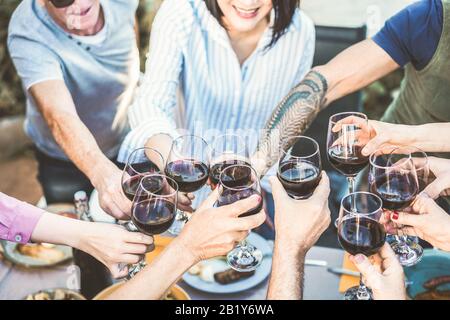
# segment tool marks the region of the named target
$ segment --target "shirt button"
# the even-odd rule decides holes
[[[22,240],[22,236],[19,234],[18,233],[15,237],[15,241],[17,242],[21,242]]]

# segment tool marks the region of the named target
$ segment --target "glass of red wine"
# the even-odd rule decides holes
[[[278,178],[291,198],[298,200],[302,199],[306,199],[310,197],[320,182],[322,170],[320,152],[318,143],[314,139],[304,136],[295,136],[284,142],[288,145],[293,145],[286,152],[284,147],[279,161],[277,174]]]
[[[332,166],[340,173],[347,177],[349,189],[349,193],[355,192],[355,179],[359,172],[365,168],[369,162],[369,158],[362,155],[362,150],[365,145],[361,145],[361,131],[368,130],[368,119],[365,114],[356,112],[344,112],[332,116],[329,120],[327,143],[327,157]]]
[[[343,249],[352,255],[362,254],[368,257],[377,253],[385,243],[386,235],[383,218],[382,201],[377,195],[366,192],[354,192],[344,197],[341,202],[341,206],[338,221],[338,240]],[[364,284],[361,277],[359,286],[353,287],[347,290],[344,295],[344,300],[371,300],[372,296],[371,291]]]
[[[136,191],[139,186],[141,179],[148,174],[157,173],[161,173],[161,171],[164,167],[164,160],[162,155],[157,151],[151,148],[144,147],[134,150],[130,155],[124,168],[122,175],[122,190],[126,197],[131,201],[133,201]]]
[[[222,170],[219,181],[219,197],[216,206],[218,207],[228,205],[255,195],[259,195],[262,199],[256,207],[240,215],[240,217],[247,217],[259,213],[263,208],[263,203],[259,178],[256,172],[250,165],[237,165],[229,166]],[[247,272],[255,270],[261,264],[263,256],[261,251],[244,240],[239,243],[233,250],[228,253],[227,257],[227,261],[230,267],[239,272]]]
[[[155,173],[144,176],[141,180],[133,200],[132,209],[131,223],[135,226],[138,231],[151,236],[166,232],[172,224],[176,215],[178,186],[174,180],[164,175]],[[130,268],[128,279],[132,277],[145,267],[145,259],[143,258],[139,263]]]
[[[223,169],[233,165],[246,165],[250,166],[249,154],[247,146],[244,140],[240,136],[233,134],[226,134],[216,137],[214,140],[211,147],[211,162],[210,166],[211,168],[209,177],[212,187],[215,188],[219,183],[221,173]]]
[[[165,174],[170,177],[169,184],[174,180],[177,184],[179,192],[186,193],[192,193],[201,189],[207,182],[209,175],[209,161],[210,151],[207,143],[203,138],[193,135],[183,135],[174,140],[165,166]],[[168,230],[172,235],[178,235],[188,218],[185,212],[179,210],[174,225]]]
[[[414,163],[411,156],[411,148],[407,147],[401,147],[390,146],[381,148],[373,153],[370,157],[370,161],[369,184],[371,192],[377,194],[383,201],[383,207],[388,213],[392,211],[396,212],[407,209],[412,203],[419,192],[419,187],[416,170]],[[405,238],[394,235],[395,242],[391,243],[392,248],[403,266],[409,266],[418,262],[423,252],[422,248],[419,246],[410,247]]]
[[[431,174],[428,158],[427,154],[422,150],[416,147],[412,146],[405,146],[401,148],[404,149],[411,154],[411,158],[413,162],[417,176],[418,184],[419,188],[418,193],[423,192],[429,182],[430,182]],[[406,236],[400,236],[400,239],[407,244],[409,248],[413,250],[415,254],[410,259],[403,262],[405,266],[411,266],[416,264],[420,262],[423,256],[424,252],[422,247],[419,243],[418,237]],[[399,245],[395,237],[388,237],[388,241],[393,248],[400,246]]]

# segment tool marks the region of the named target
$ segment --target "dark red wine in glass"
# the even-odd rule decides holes
[[[386,232],[383,226],[378,222],[369,218],[358,216],[344,219],[338,229],[338,238],[339,242],[345,251],[349,252],[351,255],[362,254],[366,256],[370,256],[377,253],[385,243]]]
[[[167,164],[165,171],[166,175],[170,177],[177,182],[180,192],[190,193],[197,191],[205,185],[209,175],[209,167],[205,163],[197,161],[191,160],[177,160]]]
[[[302,199],[310,197],[320,182],[321,178],[321,171],[318,167],[311,163],[306,161],[288,160],[289,161],[283,162],[279,165],[278,178],[289,195],[290,196],[295,199]]]
[[[362,155],[362,147],[358,146],[354,146],[354,152],[350,155],[346,155],[341,151],[344,149],[339,146],[335,146],[328,149],[328,157],[329,161],[334,168],[343,175],[351,177],[355,176],[362,170],[366,167],[369,161],[369,158]]]
[[[381,176],[372,181],[370,188],[373,193],[378,195],[383,201],[383,208],[388,210],[395,211],[401,210],[409,207],[419,192],[417,183],[410,183],[414,178],[413,176],[403,175],[388,175],[386,176]]]
[[[243,160],[227,160],[222,162],[212,165],[210,172],[210,179],[212,184],[217,185],[219,182],[221,172],[226,168],[235,165],[244,165],[249,166],[251,165],[247,162]]]
[[[168,230],[172,224],[175,218],[176,210],[175,205],[171,201],[155,198],[138,202],[133,208],[132,220],[136,227],[142,232],[149,235],[161,234]]]
[[[261,194],[258,191],[250,189],[239,190],[225,189],[220,195],[217,202],[217,207],[225,206],[250,197],[253,195],[259,195],[261,200],[262,198]],[[259,213],[263,208],[263,201],[260,201],[258,205],[254,208],[240,215],[239,217],[245,217],[253,215]]]

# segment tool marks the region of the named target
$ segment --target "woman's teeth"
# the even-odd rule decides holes
[[[246,14],[253,14],[257,12],[258,8],[254,9],[244,9],[237,7],[235,7],[236,10],[241,13]]]

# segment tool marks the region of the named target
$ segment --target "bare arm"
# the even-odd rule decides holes
[[[64,82],[60,80],[49,80],[34,85],[29,89],[31,94],[47,123],[56,141],[71,160],[89,179],[94,187],[98,189],[102,206],[105,210],[117,218],[122,219],[126,217],[126,213],[130,210],[128,201],[122,193],[120,188],[121,172],[102,152],[98,146],[94,137],[78,116],[73,100]]]
[[[256,167],[262,175],[278,160],[279,142],[288,140],[290,136],[302,134],[309,126],[321,110],[332,102],[342,97],[358,90],[389,73],[399,67],[393,59],[382,49],[371,40],[365,40],[348,48],[325,65],[316,67],[295,87],[289,93],[275,109],[266,124],[258,145],[257,151],[253,158]],[[284,147],[291,147],[285,144]]]

